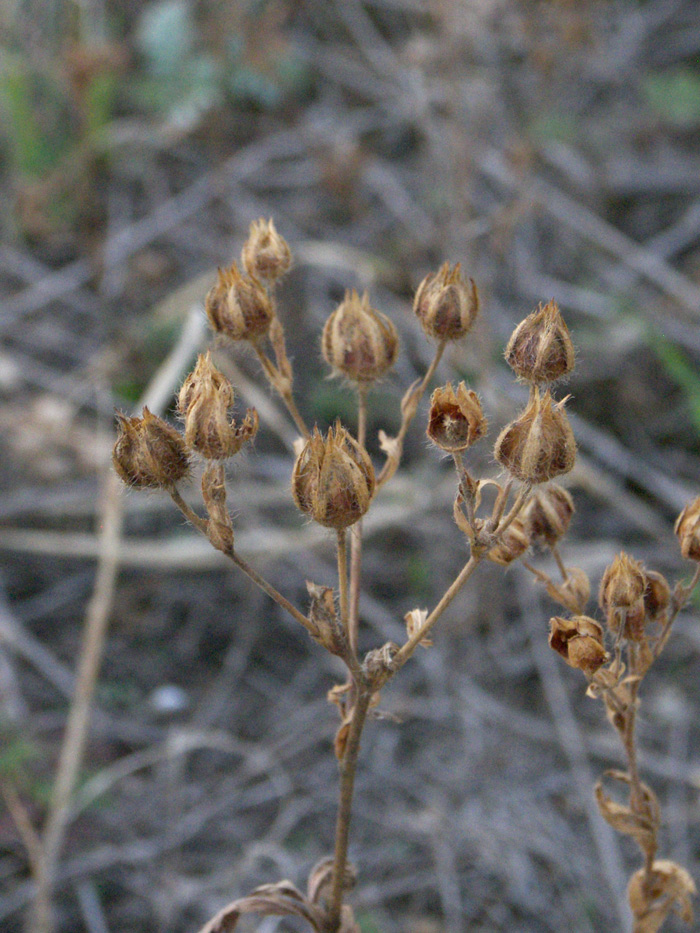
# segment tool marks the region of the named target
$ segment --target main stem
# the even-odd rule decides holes
[[[328,903],[328,910],[326,924],[326,933],[336,933],[339,928],[343,901],[345,876],[356,771],[362,732],[365,724],[372,695],[371,689],[366,685],[355,684],[358,691],[345,750],[340,765],[340,782],[339,803],[336,822],[334,857],[331,892]]]

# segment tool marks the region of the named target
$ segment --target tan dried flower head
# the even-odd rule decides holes
[[[243,247],[241,258],[243,266],[251,278],[274,281],[282,277],[289,271],[291,265],[291,251],[285,239],[277,232],[273,220],[266,221],[261,218],[251,224],[249,235]]]
[[[189,460],[185,443],[179,432],[160,418],[152,414],[148,408],[144,408],[142,417],[129,417],[117,412],[118,436],[113,449],[112,459],[115,470],[125,484],[139,488],[171,488],[188,474]]]
[[[550,383],[559,379],[573,370],[575,363],[575,353],[568,329],[555,302],[550,300],[546,305],[540,304],[537,310],[524,319],[516,328],[511,337],[505,351],[505,358],[518,377],[532,383]]]
[[[607,623],[611,633],[616,634],[622,629],[622,633],[626,638],[636,641],[642,640],[645,617],[644,596],[646,588],[646,577],[642,564],[622,551],[606,569],[602,577],[599,594],[599,604],[606,615]]]
[[[551,483],[546,486],[535,491],[527,503],[524,510],[524,520],[528,528],[533,542],[542,541],[549,545],[553,545],[566,533],[575,510],[574,504],[571,496],[564,488],[557,484]]]
[[[675,533],[679,539],[682,556],[687,559],[700,562],[700,497],[693,502],[686,505],[676,521],[674,528]]]
[[[495,459],[518,479],[523,482],[536,484],[545,482],[572,469],[575,461],[576,446],[573,433],[563,407],[565,400],[555,405],[548,390],[542,397],[536,389],[526,409],[518,419],[504,428],[497,440],[494,451]]]
[[[488,559],[503,566],[507,566],[525,553],[530,545],[530,539],[524,524],[519,518],[515,518],[502,534],[501,541],[487,555]]]
[[[470,278],[467,283],[462,276],[459,262],[451,270],[448,263],[444,263],[437,273],[429,273],[419,285],[414,300],[414,311],[427,335],[440,340],[455,340],[461,338],[471,329],[479,310],[479,298],[474,280]]]
[[[431,396],[427,435],[434,444],[444,451],[453,452],[466,449],[486,434],[487,424],[478,397],[474,391],[468,390],[462,380],[455,391],[452,384],[436,388]]]
[[[550,618],[550,629],[549,644],[551,648],[561,655],[570,666],[580,669],[590,676],[609,659],[604,646],[602,626],[592,618],[582,615],[577,615],[570,619],[555,617]]]
[[[214,331],[233,340],[245,340],[256,341],[267,333],[273,318],[273,309],[265,289],[257,279],[240,273],[234,262],[230,267],[218,270],[217,281],[207,294],[205,301],[205,312]]]
[[[304,445],[295,463],[292,479],[292,491],[295,503],[299,509],[324,526],[343,530],[358,521],[368,510],[375,488],[375,477],[371,460],[366,452],[337,421],[324,438],[316,428]]]
[[[398,353],[398,335],[395,327],[388,317],[371,307],[367,292],[360,298],[357,291],[346,292],[345,298],[327,320],[322,333],[322,350],[324,358],[337,374],[341,374],[358,383],[370,383],[380,378],[395,363]]]
[[[245,443],[253,439],[258,430],[258,417],[255,409],[248,409],[241,425],[229,419],[228,413],[234,399],[234,391],[230,382],[212,363],[210,353],[199,355],[195,369],[186,379],[179,394],[178,409],[185,422],[185,441],[188,447],[195,450],[207,460],[226,459],[236,454]]]

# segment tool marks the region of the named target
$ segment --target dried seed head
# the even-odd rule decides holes
[[[479,309],[479,301],[477,289],[472,278],[467,283],[462,276],[459,262],[450,270],[449,263],[444,263],[437,273],[428,274],[420,284],[414,299],[414,310],[426,334],[439,340],[455,340],[461,338],[471,329]]]
[[[395,326],[387,317],[370,306],[368,294],[364,293],[361,299],[355,290],[346,293],[345,298],[327,320],[322,334],[322,351],[325,359],[335,372],[341,374],[358,383],[369,383],[378,379],[395,363],[398,352],[398,336]]]
[[[199,356],[195,369],[185,380],[179,394],[178,409],[185,422],[185,443],[209,461],[226,459],[236,454],[245,443],[253,439],[258,429],[258,417],[255,409],[248,409],[243,422],[239,425],[233,420],[229,421],[228,411],[233,403],[234,392],[229,380],[212,364],[210,352]]]
[[[532,313],[519,324],[513,333],[506,348],[505,358],[518,377],[532,383],[552,383],[568,373],[574,368],[575,356],[573,345],[568,329],[554,300],[544,305],[540,304],[537,310]]]
[[[487,425],[478,397],[474,391],[468,389],[463,381],[458,384],[456,392],[451,384],[436,388],[431,397],[427,434],[430,440],[441,449],[448,452],[465,450],[486,433]]]
[[[528,528],[533,542],[540,541],[552,546],[566,533],[575,509],[572,498],[566,490],[557,484],[553,483],[535,491],[527,503],[524,510],[524,520]]]
[[[599,604],[606,615],[607,623],[611,633],[617,635],[621,629],[624,637],[634,641],[640,641],[643,637],[643,632],[645,617],[644,594],[646,589],[646,577],[642,565],[624,552],[621,552],[606,569],[601,582],[599,594]]]
[[[602,626],[592,618],[581,614],[569,619],[554,617],[550,619],[550,629],[549,644],[551,648],[561,655],[570,666],[580,669],[590,676],[609,659],[604,646]]]
[[[666,618],[666,614],[671,598],[671,590],[668,582],[662,574],[654,571],[645,570],[645,576],[646,584],[643,598],[646,617],[649,621],[663,623]]]
[[[205,309],[210,323],[215,332],[234,340],[246,340],[255,341],[268,333],[273,316],[273,309],[265,289],[257,279],[251,276],[241,275],[235,263],[228,268],[218,270],[217,281],[207,294],[205,301]]]
[[[305,443],[295,463],[292,479],[292,491],[295,503],[299,509],[324,526],[343,530],[358,521],[368,510],[375,488],[375,478],[372,464],[367,454],[337,421],[324,440],[317,428]]]
[[[186,476],[189,466],[189,460],[184,440],[177,430],[145,408],[142,417],[130,417],[117,413],[119,435],[113,449],[112,459],[115,470],[125,484],[140,488],[170,488]]]
[[[256,279],[274,281],[284,276],[289,270],[291,266],[291,253],[287,242],[277,232],[272,219],[268,221],[260,219],[251,224],[249,235],[242,250],[242,264],[249,276]]]
[[[565,400],[555,405],[548,390],[542,397],[536,389],[526,409],[518,419],[504,428],[497,440],[494,452],[495,458],[500,464],[521,481],[536,484],[545,482],[572,469],[575,461],[576,446],[573,433],[563,407]]]
[[[674,530],[680,542],[682,556],[687,559],[700,562],[700,497],[693,502],[686,505],[675,523]]]
[[[525,526],[519,518],[515,518],[503,533],[500,541],[487,555],[488,559],[503,566],[510,564],[524,554],[530,545],[530,539]]]

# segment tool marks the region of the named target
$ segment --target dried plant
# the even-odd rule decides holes
[[[551,387],[574,367],[574,350],[568,330],[554,301],[541,306],[518,326],[508,344],[505,357],[519,379],[530,385],[526,409],[500,432],[493,453],[502,471],[496,479],[474,476],[464,454],[486,435],[487,424],[478,396],[463,383],[435,388],[431,396],[426,436],[453,459],[458,480],[453,515],[466,540],[467,561],[432,610],[416,608],[405,614],[406,638],[403,644],[385,643],[360,658],[358,648],[363,518],[400,465],[404,439],[448,343],[465,337],[480,310],[476,284],[447,264],[423,280],[415,295],[414,312],[436,351],[424,377],[409,387],[401,401],[401,423],[396,435],[378,434],[385,461],[377,472],[367,450],[367,394],[397,360],[398,336],[392,321],[371,306],[369,296],[349,292],[322,330],[322,352],[329,366],[355,389],[358,415],[356,436],[338,421],[325,432],[307,427],[293,396],[294,379],[274,292],[291,265],[291,251],[271,221],[254,222],[242,252],[242,273],[235,263],[220,272],[205,301],[212,329],[225,340],[250,343],[272,388],[279,394],[300,434],[291,480],[292,499],[303,514],[335,533],[338,575],[336,589],[307,581],[310,602],[304,609],[295,606],[239,554],[227,502],[226,461],[254,438],[259,426],[257,412],[249,409],[240,423],[231,417],[235,391],[206,352],[184,382],[178,400],[184,435],[146,410],[141,418],[118,417],[119,434],[113,456],[116,472],[130,487],[164,490],[193,525],[304,628],[317,643],[344,662],[348,678],[329,692],[341,718],[334,742],[340,780],[334,854],[312,868],[305,894],[287,880],[263,886],[228,905],[206,924],[201,933],[233,930],[244,913],[302,917],[316,933],[360,933],[346,895],[356,879],[347,857],[354,786],[363,728],[383,689],[420,647],[430,648],[432,629],[484,560],[506,567],[519,559],[546,587],[548,594],[571,615],[551,619],[550,646],[588,679],[588,696],[601,699],[627,755],[627,771],[608,771],[604,776],[625,798],[615,801],[600,781],[595,793],[602,816],[618,831],[632,836],[642,851],[644,864],[631,878],[628,895],[637,933],[655,933],[672,911],[691,923],[694,882],[681,866],[656,857],[660,820],[657,799],[639,777],[635,728],[641,682],[666,645],[673,623],[700,576],[700,499],[681,514],[676,527],[683,555],[698,563],[691,584],[671,587],[664,578],[622,552],[604,573],[599,599],[606,625],[584,614],[591,587],[584,571],[565,566],[558,549],[575,509],[569,492],[550,481],[572,469],[577,449],[563,399],[555,401]],[[191,508],[178,489],[196,455],[204,460],[201,515]],[[531,564],[526,555],[537,542],[551,550],[562,576],[558,583]],[[492,507],[484,506],[484,488],[496,487]]]

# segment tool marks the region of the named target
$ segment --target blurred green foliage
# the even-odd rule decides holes
[[[644,94],[650,107],[660,116],[670,123],[680,127],[688,127],[700,124],[700,74],[692,69],[683,67],[648,76],[643,85]]]
[[[700,434],[700,376],[695,365],[691,363],[680,349],[656,333],[650,337],[650,345],[663,365],[667,373],[683,392],[691,419],[696,431]]]

